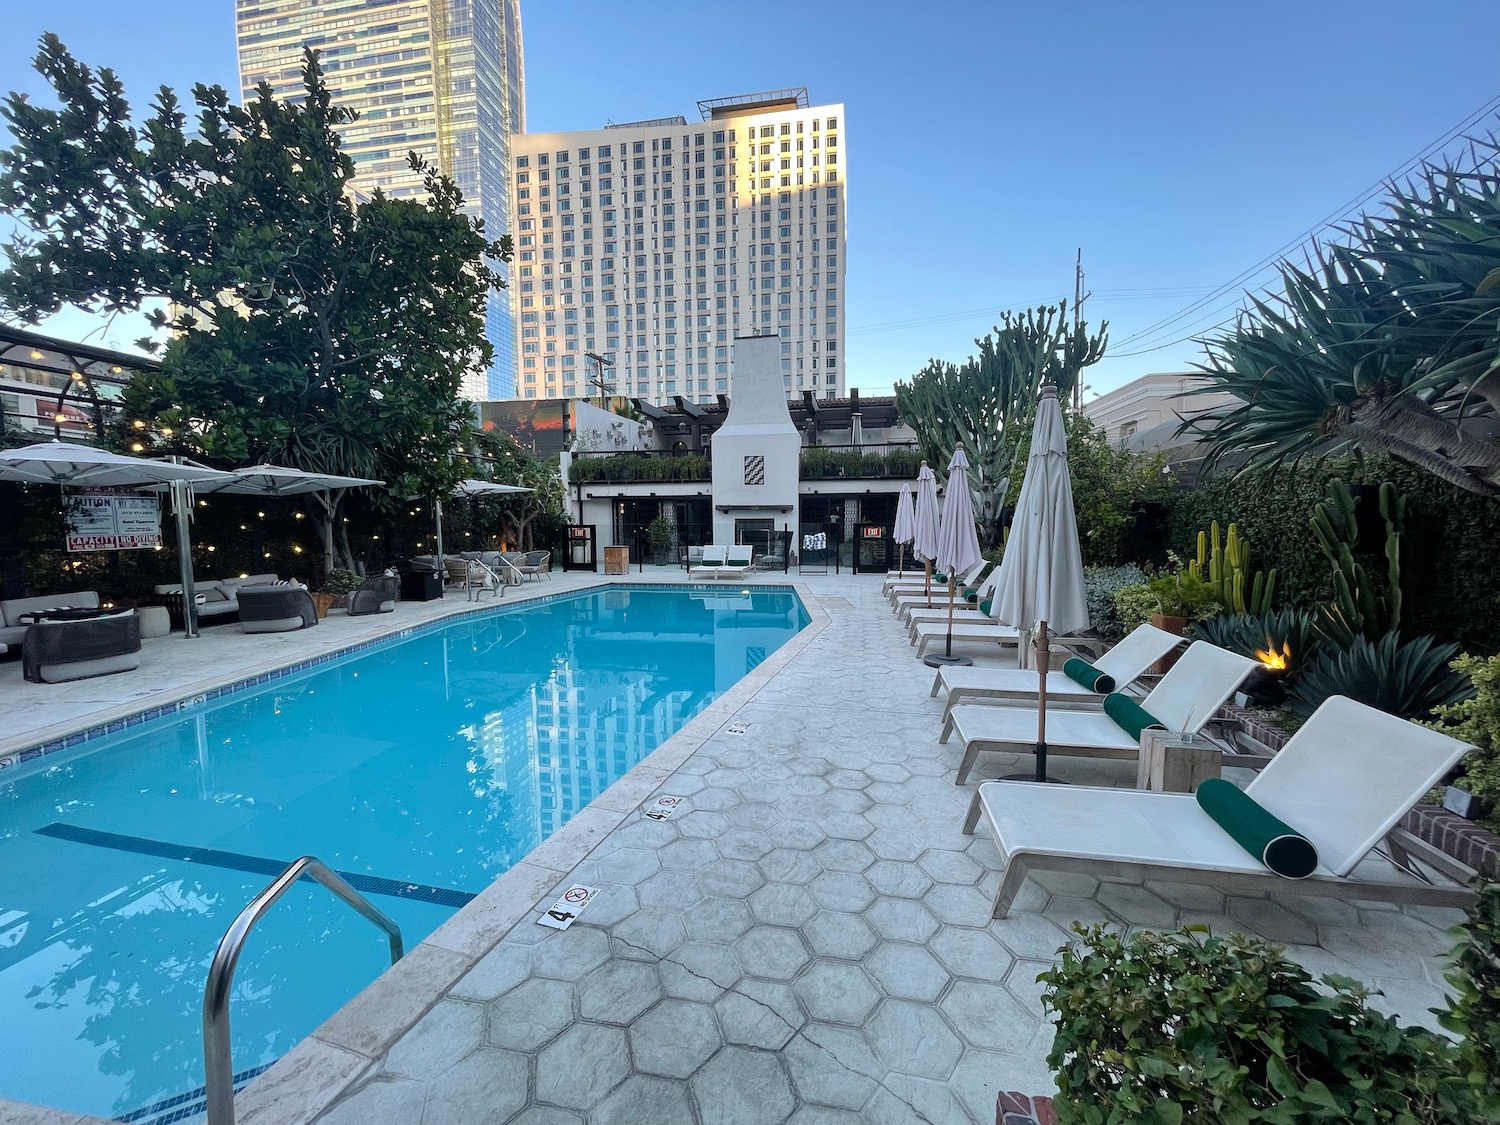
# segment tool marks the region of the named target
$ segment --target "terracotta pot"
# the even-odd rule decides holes
[[[326,618],[329,611],[339,599],[340,595],[322,592],[314,592],[312,596],[316,609],[318,619]]]
[[[1184,617],[1157,615],[1151,617],[1150,622],[1153,626],[1178,636],[1183,636],[1188,622]],[[1163,674],[1177,662],[1183,649],[1177,648],[1155,663],[1149,671],[1158,675]]]

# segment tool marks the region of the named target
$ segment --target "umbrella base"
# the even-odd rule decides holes
[[[928,655],[923,658],[924,664],[930,667],[953,666],[969,666],[974,663],[972,658],[966,656],[937,653]]]

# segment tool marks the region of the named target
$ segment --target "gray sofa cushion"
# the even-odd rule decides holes
[[[0,644],[12,647],[21,646],[28,626],[17,622],[22,614],[35,611],[58,608],[98,608],[101,602],[96,591],[78,591],[74,592],[38,596],[0,601]]]

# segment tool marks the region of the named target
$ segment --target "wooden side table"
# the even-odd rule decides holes
[[[1142,733],[1137,783],[1137,788],[1169,792],[1192,793],[1203,780],[1221,777],[1223,752],[1210,744],[1200,736],[1187,742],[1179,732],[1149,729]]]
[[[612,546],[604,548],[604,574],[609,575],[624,575],[629,573],[630,558],[629,554],[631,549],[627,546]]]

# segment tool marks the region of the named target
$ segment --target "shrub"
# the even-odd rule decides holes
[[[1160,601],[1147,583],[1140,583],[1123,587],[1116,591],[1113,598],[1116,611],[1120,619],[1123,633],[1129,633],[1147,621],[1154,615],[1160,612]]]
[[[1196,927],[1169,934],[1138,932],[1124,938],[1099,925],[1076,928],[1083,948],[1067,947],[1058,966],[1038,976],[1048,987],[1042,1002],[1056,1017],[1057,1033],[1047,1062],[1057,1074],[1056,1114],[1061,1125],[1260,1125],[1323,1122],[1384,1122],[1428,1125],[1479,1120],[1475,1097],[1458,1050],[1445,1037],[1421,1028],[1406,1028],[1366,1006],[1366,992],[1352,979],[1328,976],[1319,984],[1279,948],[1259,937],[1234,934],[1219,939]]]
[[[1270,652],[1285,657],[1288,681],[1310,664],[1319,652],[1322,642],[1311,613],[1295,610],[1283,610],[1254,615],[1225,614],[1190,625],[1188,632],[1193,639],[1201,639],[1232,652],[1259,659],[1262,652]]]
[[[365,580],[357,573],[351,570],[343,568],[335,568],[329,574],[323,583],[321,588],[323,592],[342,596],[357,590]]]
[[[1479,886],[1476,901],[1470,908],[1465,922],[1449,930],[1456,942],[1446,979],[1455,992],[1447,1012],[1439,1013],[1440,1024],[1464,1037],[1459,1056],[1467,1067],[1470,1081],[1487,1103],[1488,1120],[1500,1120],[1500,884],[1489,883]]]
[[[1185,571],[1176,571],[1162,574],[1148,581],[1148,585],[1158,602],[1160,613],[1165,616],[1186,618],[1190,622],[1200,621],[1222,613],[1224,607],[1218,600],[1212,587],[1205,581]]]
[[[1430,725],[1479,748],[1464,759],[1462,783],[1466,789],[1483,799],[1491,807],[1485,825],[1500,833],[1500,656],[1485,659],[1464,655],[1454,661],[1451,668],[1471,679],[1475,694],[1468,699],[1435,708],[1436,721]]]
[[[1439,644],[1431,637],[1420,637],[1403,643],[1396,633],[1388,633],[1375,644],[1359,636],[1345,649],[1324,649],[1299,677],[1290,691],[1289,706],[1297,714],[1307,717],[1330,696],[1342,695],[1405,719],[1427,718],[1438,708],[1457,704],[1474,690],[1467,675],[1450,667],[1458,646]]]
[[[1129,564],[1115,567],[1085,567],[1084,580],[1090,627],[1105,638],[1118,639],[1126,633],[1115,599],[1116,592],[1128,586],[1143,584],[1146,576],[1138,566]]]

